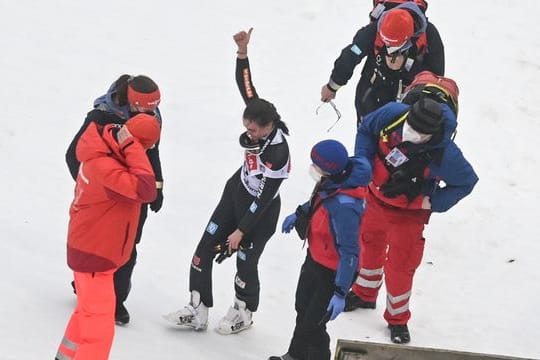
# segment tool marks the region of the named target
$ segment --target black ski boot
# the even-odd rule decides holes
[[[115,321],[117,325],[125,325],[129,323],[130,321],[130,316],[126,308],[123,303],[117,304],[117,305],[115,313]]]
[[[408,328],[406,324],[402,325],[395,325],[389,324],[388,327],[390,330],[390,337],[392,342],[398,344],[405,344],[410,342],[410,334]]]
[[[290,353],[287,353],[281,356],[272,356],[267,359],[269,360],[297,360],[288,354]]]
[[[345,312],[349,312],[354,310],[358,308],[371,309],[375,309],[376,307],[376,302],[370,302],[362,300],[361,298],[356,295],[353,291],[349,291],[349,292],[346,296],[345,306],[344,310]]]

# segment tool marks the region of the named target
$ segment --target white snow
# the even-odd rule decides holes
[[[188,275],[190,258],[227,179],[242,163],[237,140],[242,128],[243,103],[234,83],[235,46],[231,36],[238,30],[254,27],[249,54],[258,94],[274,103],[291,129],[292,177],[283,184],[281,219],[307,198],[313,184],[307,174],[309,148],[317,141],[329,137],[343,141],[352,151],[355,133],[354,90],[359,70],[349,85],[340,90],[336,102],[344,117],[329,134],[325,130],[336,120],[331,107],[323,107],[316,117],[320,87],[328,78],[334,59],[366,20],[372,1],[329,0],[219,1],[138,1],[2,0],[0,27],[0,102],[3,108],[0,130],[0,167],[2,210],[0,214],[0,265],[2,294],[0,301],[0,360],[53,358],[76,299],[69,285],[72,276],[65,261],[66,230],[73,185],[64,162],[64,152],[94,101],[121,73],[148,74],[162,87],[164,126],[161,150],[165,180],[165,202],[162,212],[150,214],[139,251],[132,292],[127,303],[133,322],[117,330],[110,359],[263,359],[286,352],[294,323],[294,291],[305,251],[294,235],[275,234],[260,261],[261,301],[253,329],[233,336],[222,336],[211,330],[201,333],[173,329],[160,316],[184,305],[188,300]],[[461,87],[458,143],[481,178],[473,194],[445,214],[432,216],[423,263],[417,273],[412,300],[411,345],[540,358],[538,299],[540,295],[538,207],[538,161],[540,54],[537,20],[539,1],[431,1],[428,14],[442,35],[446,48],[446,71]],[[389,342],[383,318],[384,291],[376,309],[343,314],[328,327],[334,344],[337,338]],[[228,260],[214,269],[215,307],[209,313],[213,328],[233,301],[234,261]]]

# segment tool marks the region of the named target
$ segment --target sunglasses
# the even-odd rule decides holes
[[[326,102],[331,105],[331,106],[335,112],[337,117],[337,119],[327,130],[327,132],[331,132],[329,131],[335,126],[342,116],[340,111],[338,109],[334,102],[330,100],[329,102]],[[320,108],[325,104],[327,104],[324,102],[316,108],[316,115],[320,114],[319,113]]]
[[[388,56],[396,56],[399,54],[406,54],[411,47],[412,47],[412,43],[409,41],[407,41],[403,44],[398,46],[390,46],[386,45],[386,52]]]

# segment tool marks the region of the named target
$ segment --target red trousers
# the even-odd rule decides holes
[[[411,294],[414,273],[420,264],[423,254],[424,247],[423,228],[429,217],[429,211],[400,209],[387,206],[370,193],[367,199],[367,207],[362,220],[361,229],[361,249],[359,274],[353,286],[353,292],[363,300],[375,302],[384,276],[387,293],[387,302],[384,317],[389,324],[406,324],[410,318],[409,302]]]
[[[77,305],[70,319],[56,356],[57,360],[108,360],[115,329],[115,307],[116,301],[113,280],[114,269],[106,272],[86,273],[74,272],[75,286],[77,290]]]

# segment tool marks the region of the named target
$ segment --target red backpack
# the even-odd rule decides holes
[[[401,4],[411,1],[418,5],[425,15],[428,5],[426,0],[373,0],[373,9],[369,15],[371,21],[376,21],[380,16],[383,12],[391,9]]]
[[[422,97],[429,97],[441,103],[447,104],[454,112],[457,117],[458,109],[458,103],[459,89],[455,81],[446,77],[438,75],[429,71],[422,71],[416,75],[412,83],[405,88],[402,102],[409,104],[414,103]]]

